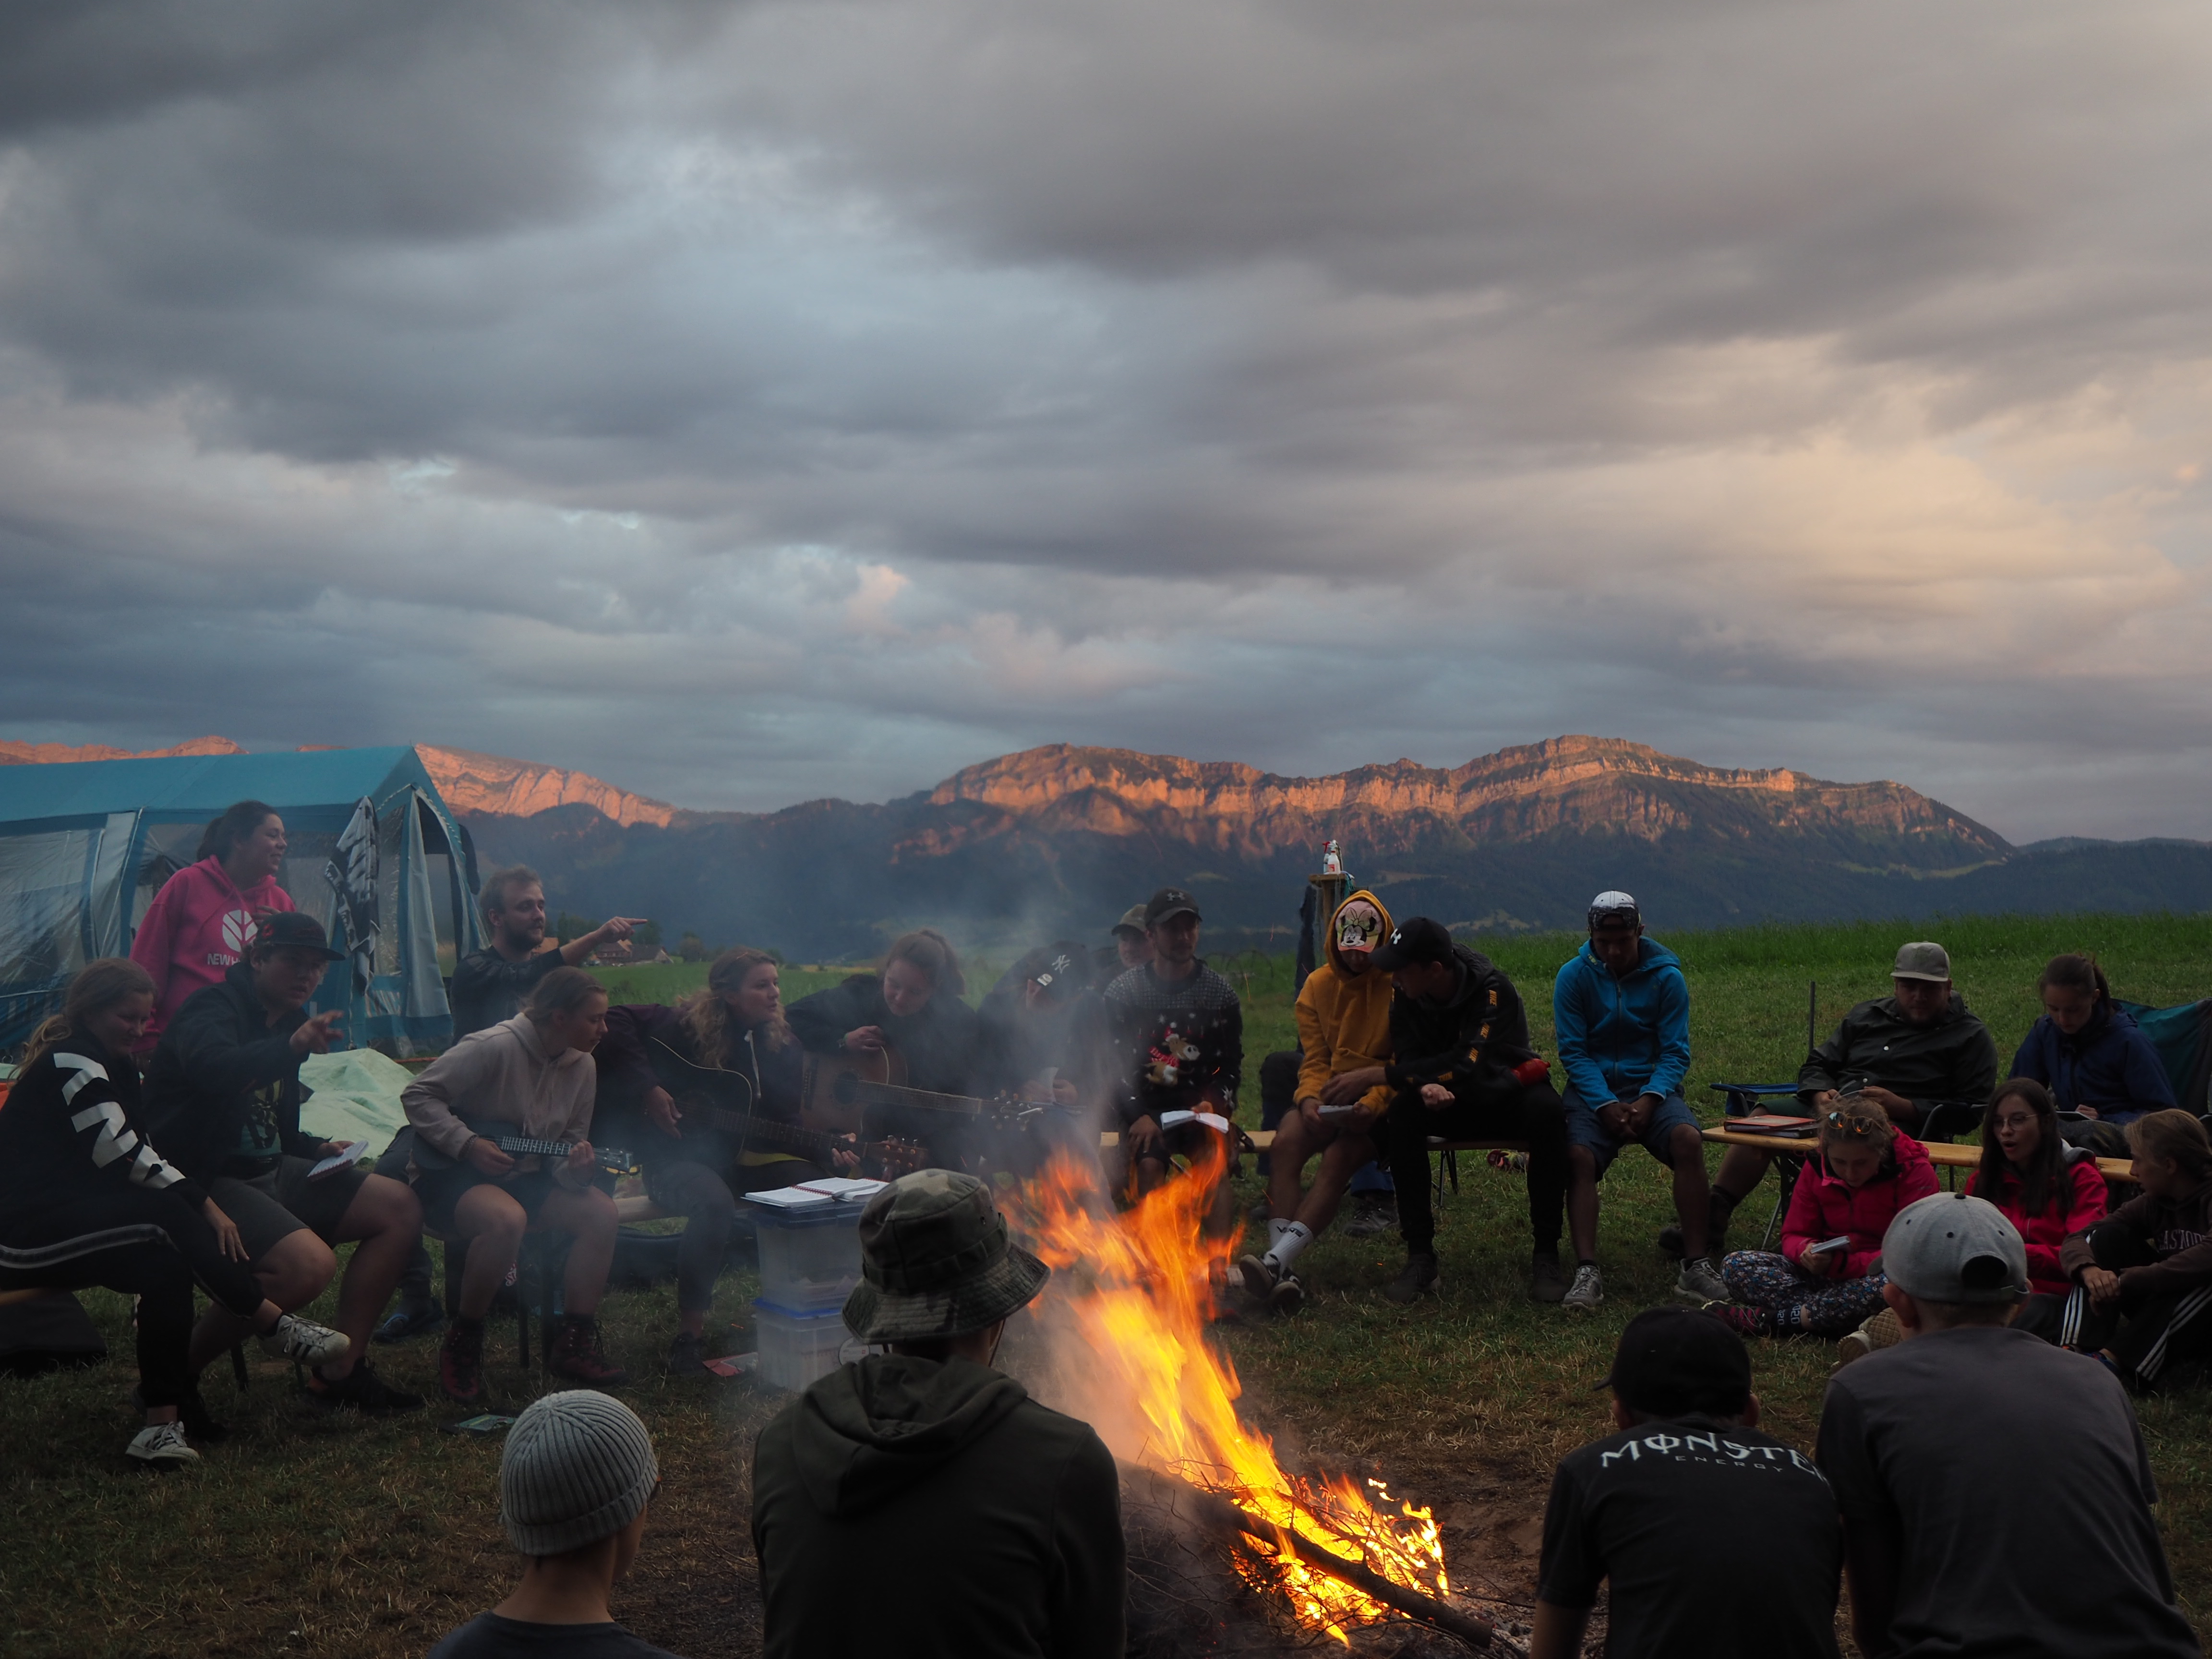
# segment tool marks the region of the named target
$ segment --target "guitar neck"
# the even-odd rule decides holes
[[[849,1085],[850,1098],[859,1103],[907,1107],[969,1115],[981,1115],[986,1109],[986,1103],[977,1098],[916,1089],[911,1087],[854,1079]]]

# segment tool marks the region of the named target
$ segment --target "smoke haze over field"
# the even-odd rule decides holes
[[[0,16],[0,544],[13,625],[0,672],[11,738],[149,747],[218,730],[255,747],[414,741],[544,758],[686,806],[766,809],[823,794],[879,801],[1038,742],[1101,743],[1312,775],[1403,752],[1437,766],[1559,731],[1613,733],[1715,763],[1907,781],[2019,842],[2056,834],[2212,836],[2212,216],[2200,179],[2212,137],[2212,29],[2193,8],[1657,3],[1329,5],[1322,0],[830,0],[156,4],[17,4]]]

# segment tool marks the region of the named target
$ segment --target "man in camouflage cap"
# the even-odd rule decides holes
[[[927,1169],[878,1192],[860,1220],[864,1279],[845,1304],[843,1323],[860,1340],[889,1346],[817,1381],[763,1429],[755,1448],[752,1526],[764,1605],[763,1659],[874,1659],[885,1650],[948,1659],[1118,1659],[1122,1653],[1125,1559],[1114,1462],[1091,1427],[1031,1401],[1021,1384],[992,1367],[1006,1322],[1042,1289],[1050,1270],[1012,1241],[983,1182],[963,1173]]]

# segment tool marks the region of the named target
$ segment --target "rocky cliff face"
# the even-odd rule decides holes
[[[47,764],[135,758],[194,757],[246,753],[242,746],[226,738],[206,736],[170,747],[137,752],[101,744],[72,745],[0,740],[0,764]]]
[[[589,775],[545,764],[428,744],[417,744],[416,749],[450,807],[459,813],[526,817],[559,806],[587,805],[617,823],[666,825],[678,811],[672,805],[621,789]]]

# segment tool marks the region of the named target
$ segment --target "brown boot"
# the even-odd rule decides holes
[[[597,1320],[592,1316],[565,1316],[562,1328],[550,1352],[546,1368],[553,1375],[592,1389],[610,1389],[628,1384],[629,1374],[611,1363],[604,1353]]]
[[[463,1405],[479,1404],[484,1396],[482,1361],[484,1336],[484,1322],[456,1316],[449,1325],[440,1348],[438,1369],[440,1389],[448,1399]]]

